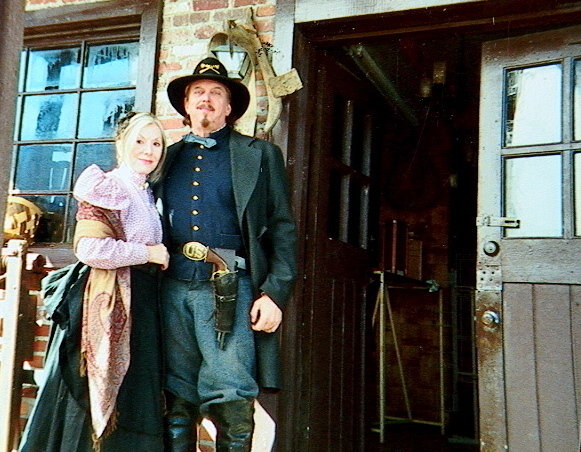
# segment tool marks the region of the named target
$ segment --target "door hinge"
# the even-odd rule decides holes
[[[476,225],[479,226],[501,227],[512,228],[520,228],[520,219],[507,217],[502,217],[484,216],[482,217],[476,217]]]

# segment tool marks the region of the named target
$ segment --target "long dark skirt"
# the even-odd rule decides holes
[[[161,368],[161,347],[157,276],[132,268],[132,301],[131,362],[117,399],[118,420],[116,429],[102,441],[101,452],[163,451]],[[70,372],[76,365],[66,364],[62,353],[66,334],[62,328],[55,328],[46,361],[47,378],[38,395],[36,403],[26,427],[19,450],[23,452],[92,452],[93,446],[91,435],[90,416],[87,404],[87,380]],[[75,355],[69,351],[70,356]]]

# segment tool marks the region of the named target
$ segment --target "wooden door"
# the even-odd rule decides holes
[[[581,27],[573,27],[487,43],[483,44],[481,100],[478,200],[478,250],[476,308],[481,450],[523,452],[578,451],[581,396]]]
[[[364,450],[364,402],[365,398],[364,371],[365,333],[369,323],[365,318],[367,286],[371,275],[368,256],[369,238],[368,230],[374,119],[369,96],[347,71],[320,52],[317,57],[316,96],[308,103],[315,111],[311,132],[309,155],[309,186],[306,231],[304,301],[301,326],[302,360],[301,404],[303,409],[300,414],[303,438],[298,441],[296,450],[324,452],[348,452]]]

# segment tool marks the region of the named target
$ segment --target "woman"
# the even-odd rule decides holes
[[[24,434],[19,451],[25,452],[82,452],[96,450],[103,452],[142,451],[163,451],[161,368],[158,293],[158,272],[167,268],[169,256],[162,242],[162,229],[148,182],[158,179],[165,156],[166,142],[160,122],[150,113],[131,113],[119,123],[116,138],[118,167],[108,173],[93,164],[78,177],[73,193],[79,204],[74,242],[74,249],[80,263],[52,273],[43,286],[49,310],[56,325],[47,357],[47,380],[40,393]]]

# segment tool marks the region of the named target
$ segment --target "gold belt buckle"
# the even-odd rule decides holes
[[[188,242],[183,245],[182,250],[183,254],[188,258],[192,260],[199,261],[205,261],[207,257],[209,247],[206,246],[199,242]]]

